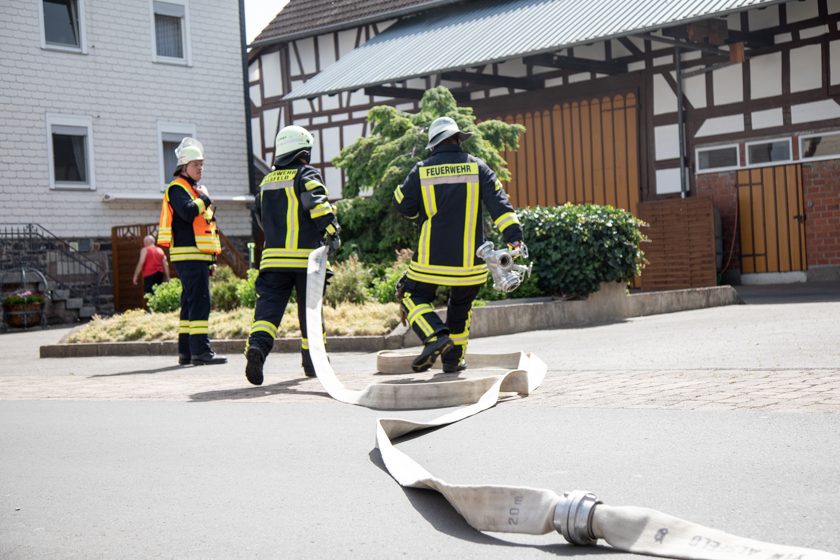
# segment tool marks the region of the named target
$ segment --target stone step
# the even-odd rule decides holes
[[[79,319],[90,319],[93,315],[97,314],[97,310],[95,306],[88,305],[80,307],[78,315]]]
[[[70,297],[70,290],[66,289],[52,289],[52,299],[54,302],[68,300]]]
[[[68,298],[65,302],[65,308],[69,310],[72,309],[81,309],[84,304],[84,300],[81,298]]]

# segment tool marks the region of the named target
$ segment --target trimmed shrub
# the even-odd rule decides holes
[[[229,311],[240,307],[240,302],[237,291],[238,284],[242,281],[233,272],[228,266],[218,266],[210,279],[211,307],[217,310]]]
[[[153,287],[153,293],[144,295],[148,302],[149,311],[160,313],[168,313],[179,309],[182,291],[181,281],[177,278],[173,278],[166,282]]]
[[[559,207],[538,207],[519,210],[518,214],[533,263],[538,285],[543,294],[582,298],[597,291],[602,282],[628,282],[641,272],[644,265],[644,257],[640,245],[647,240],[640,229],[646,224],[628,212],[611,206],[601,206],[589,204],[577,205],[567,204]]]

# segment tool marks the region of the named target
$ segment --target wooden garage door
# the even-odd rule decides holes
[[[550,109],[518,113],[499,117],[503,121],[525,125],[527,131],[520,139],[520,150],[503,153],[510,167],[512,178],[506,187],[515,206],[554,206],[568,202],[606,204],[625,209],[636,215],[639,198],[638,120],[636,95],[632,93],[559,103]]]
[[[739,225],[742,273],[772,273],[802,271],[806,270],[804,201],[802,191],[801,168],[799,164],[786,165],[739,171],[737,177]]]

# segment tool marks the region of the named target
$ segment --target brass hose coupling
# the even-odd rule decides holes
[[[595,507],[602,502],[592,493],[581,490],[576,490],[565,492],[555,508],[553,522],[555,528],[569,543],[577,545],[594,545],[597,539],[592,530],[592,519]]]

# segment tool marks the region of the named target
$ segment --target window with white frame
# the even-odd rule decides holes
[[[86,53],[84,22],[84,0],[41,0],[39,5],[42,22],[41,31],[42,47],[44,48]]]
[[[834,159],[840,158],[840,132],[833,132],[817,134],[805,135],[800,137],[800,159],[805,160]]]
[[[194,125],[178,123],[170,123],[158,122],[158,140],[160,159],[161,184],[163,189],[170,183],[175,169],[177,165],[177,158],[174,152],[184,137],[196,137],[196,130]]]
[[[166,1],[152,0],[153,16],[155,60],[161,62],[169,62],[183,64],[190,64],[188,13],[186,0],[174,0]]]
[[[792,160],[791,139],[786,139],[774,140],[746,143],[747,164],[753,166],[788,162]]]
[[[95,190],[95,180],[93,150],[92,119],[90,117],[47,114],[47,141],[50,176],[50,188],[90,189]]]
[[[732,145],[697,148],[696,153],[696,173],[732,170],[739,168],[738,144]]]

